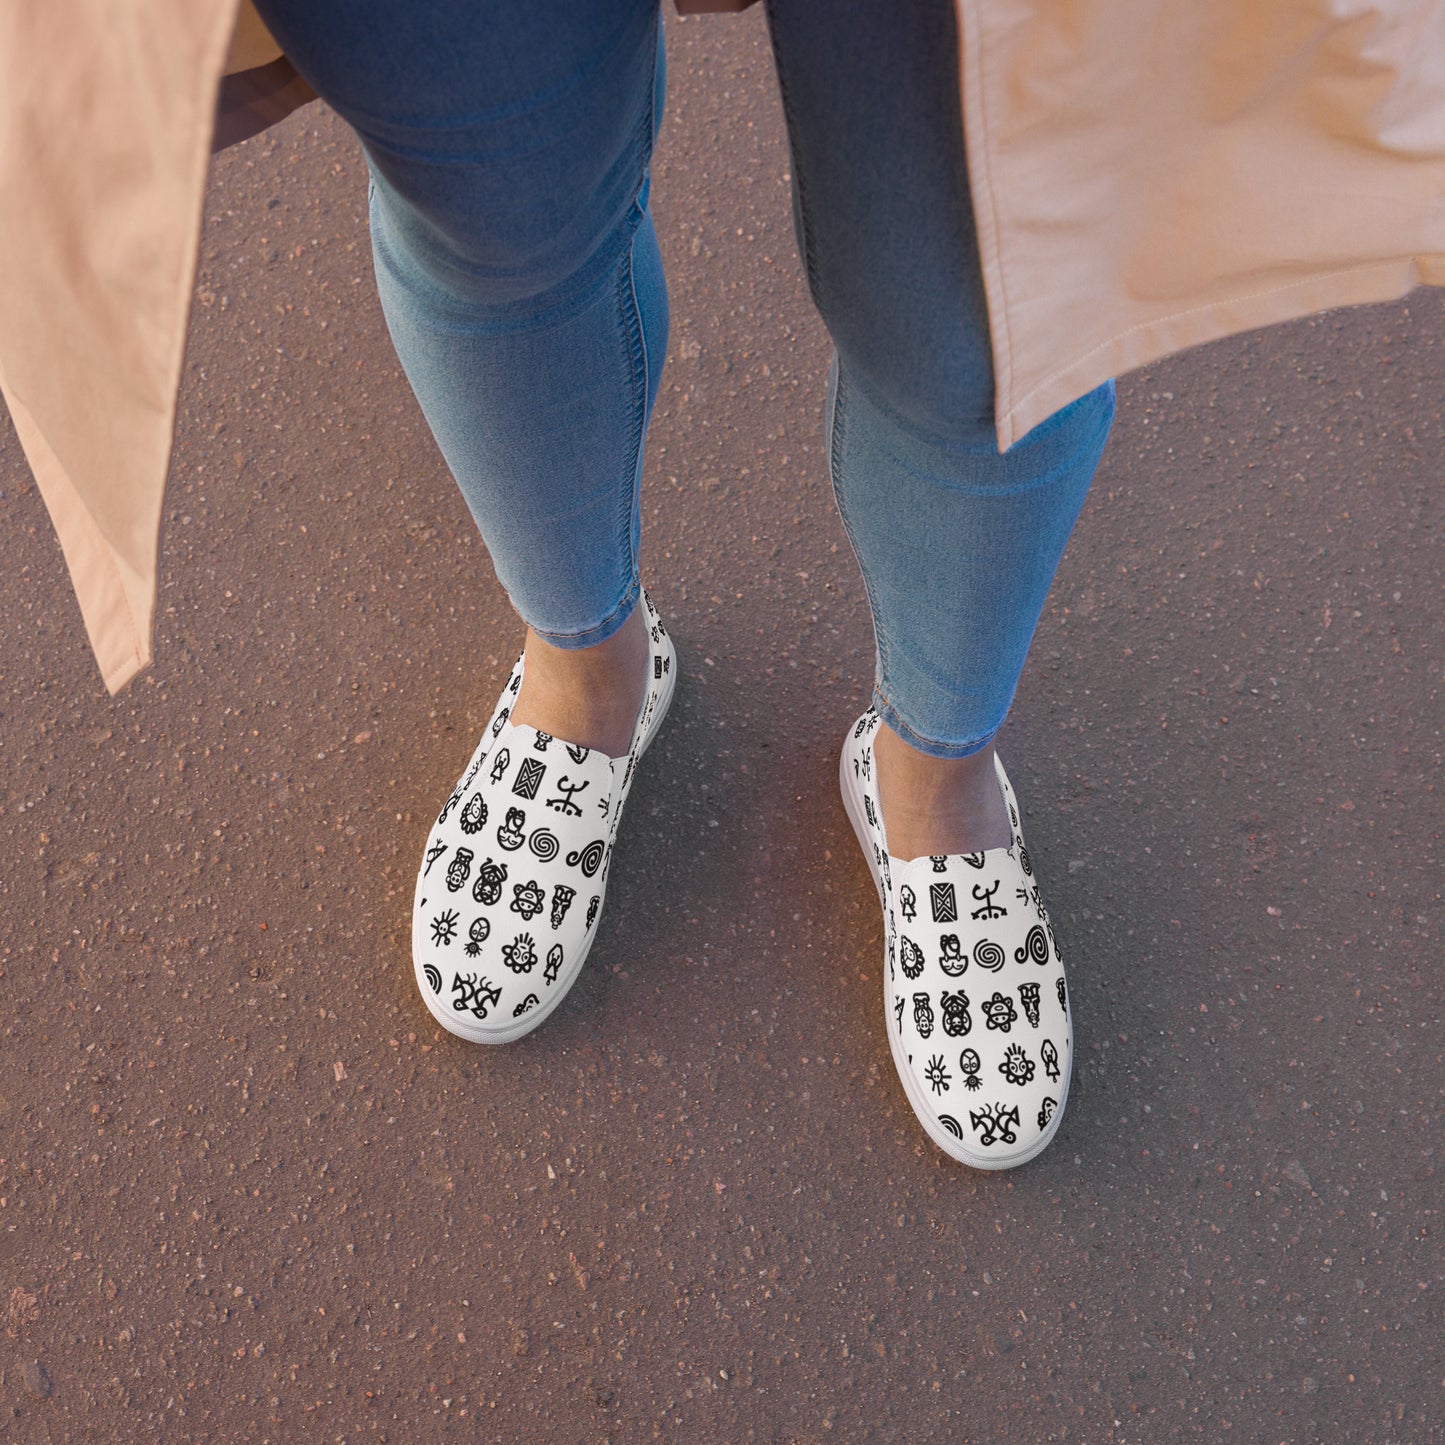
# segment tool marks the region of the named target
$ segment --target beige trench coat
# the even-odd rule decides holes
[[[970,178],[988,296],[1000,447],[1107,378],[1197,343],[1330,307],[1399,297],[1418,283],[1445,283],[1445,9],[1427,0],[960,0],[961,90]],[[150,662],[159,527],[197,252],[215,101],[222,72],[262,64],[277,53],[257,21],[234,0],[151,0],[143,6],[100,0],[0,0],[0,388],[59,535],[102,675],[114,692]]]

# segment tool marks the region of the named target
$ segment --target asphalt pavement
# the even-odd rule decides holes
[[[600,938],[565,1006],[522,1044],[483,1051],[435,1028],[412,986],[408,914],[422,846],[521,643],[518,626],[396,363],[374,293],[358,147],[319,105],[215,162],[162,545],[156,666],[114,700],[100,686],[52,532],[8,422],[0,423],[0,502],[7,559],[0,657],[0,1441],[514,1441],[1420,1442],[1445,1439],[1445,1043],[1440,852],[1445,296],[1428,292],[1220,342],[1120,379],[1117,424],[1043,622],[1002,743],[1071,978],[1078,1064],[1064,1127],[1038,1162],[1002,1176],[967,1171],[926,1142],[893,1071],[883,1030],[881,916],[835,789],[838,743],[869,693],[872,645],[861,584],[831,502],[821,451],[827,343],[806,296],[791,229],[786,143],[760,12],[670,24],[670,105],[653,195],[672,286],[673,335],[644,478],[644,573],[681,650],[675,710],[635,781]]]

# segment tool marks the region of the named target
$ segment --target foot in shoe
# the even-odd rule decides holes
[[[878,787],[885,771],[875,744],[889,735],[871,708],[846,738],[839,767],[843,799],[883,903],[885,946],[883,980],[886,1026],[893,1058],[910,1105],[930,1138],[949,1156],[979,1169],[1011,1168],[1033,1158],[1046,1147],[1059,1128],[1070,1080],[1073,1050],[1071,1016],[1063,965],[1020,827],[1017,804],[1001,764],[990,755],[994,785],[1008,828],[1002,843],[910,857],[893,839],[893,812],[885,825]]]
[[[884,815],[891,856],[906,861],[926,856],[971,853],[1010,845],[1013,836],[996,777],[993,743],[963,759],[942,759],[919,752],[886,725],[879,727],[873,740],[878,775],[879,801]]]
[[[559,649],[530,629],[527,634],[523,680],[510,720],[616,758],[627,754],[644,691],[650,641],[643,608],[640,604],[616,633],[601,644],[581,649]]]
[[[676,677],[675,652],[662,623],[645,592],[638,607],[645,652],[635,674],[642,684],[625,741],[593,746],[512,717],[533,659],[519,660],[468,765],[430,832],[418,876],[414,903],[412,948],[417,985],[432,1016],[452,1033],[476,1043],[501,1044],[523,1037],[551,1014],[578,975],[598,930],[617,829],[638,761],[655,736],[669,705]]]

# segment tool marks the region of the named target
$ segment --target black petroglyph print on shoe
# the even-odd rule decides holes
[[[932,1032],[934,1021],[934,1015],[931,1007],[929,994],[925,991],[915,993],[913,997],[914,1021],[916,1030],[920,1038],[925,1039],[929,1038]]]
[[[490,780],[495,785],[500,783],[510,765],[510,754],[507,748],[503,747],[495,757],[490,773]]]
[[[501,988],[492,985],[489,979],[480,979],[474,974],[456,974],[453,983],[453,992],[459,996],[453,1000],[452,1008],[458,1012],[471,1012],[480,1020],[485,1020],[491,1008],[496,1006],[502,995]]]
[[[433,942],[440,946],[448,945],[455,939],[459,916],[457,912],[449,910],[433,918],[431,924]]]
[[[965,1048],[960,1055],[960,1070],[964,1078],[964,1087],[970,1091],[975,1091],[982,1087],[980,1077],[981,1061],[979,1054],[972,1048]]]
[[[498,864],[489,857],[480,865],[473,887],[473,899],[484,906],[493,906],[500,901],[502,889],[508,875],[507,866]]]
[[[899,900],[900,910],[904,921],[911,922],[915,921],[917,915],[916,898],[914,890],[906,884],[901,887],[899,894]]]
[[[520,1017],[541,1002],[535,993],[530,993],[513,1009],[513,1017]]]
[[[520,915],[524,921],[529,921],[545,907],[545,891],[536,880],[529,880],[525,882],[513,885],[513,898],[509,908]]]
[[[534,830],[528,840],[528,846],[538,859],[544,862],[550,862],[557,856],[560,846],[557,837],[544,826]]]
[[[579,784],[573,784],[567,775],[562,775],[558,780],[556,786],[558,796],[550,797],[546,800],[546,806],[557,811],[565,816],[580,817],[583,809],[572,800],[576,794],[586,791],[590,784],[587,780]]]
[[[502,952],[504,962],[511,971],[518,974],[528,974],[538,961],[534,942],[529,933],[520,933],[511,943],[503,945]]]
[[[488,811],[486,804],[479,791],[471,795],[459,818],[460,827],[465,834],[471,835],[480,831],[487,821]]]
[[[942,1093],[947,1091],[952,1077],[945,1067],[943,1058],[940,1054],[931,1057],[924,1073],[925,1077],[935,1093]]]
[[[553,891],[550,919],[551,926],[554,931],[560,928],[568,910],[575,897],[575,889],[565,884],[555,884]]]
[[[942,1011],[942,1026],[945,1034],[954,1037],[964,1037],[972,1030],[972,1020],[969,1011],[970,1001],[964,991],[952,992],[945,990],[940,993],[940,1004]]]
[[[605,852],[605,844],[600,840],[595,840],[581,850],[569,852],[566,857],[567,865],[580,868],[584,876],[590,879],[597,873],[602,863]]]
[[[987,1147],[999,1141],[1006,1145],[1017,1142],[1016,1130],[1020,1123],[1020,1111],[1017,1105],[1006,1107],[1001,1103],[987,1104],[979,1111],[969,1111],[970,1122],[979,1136],[979,1142]]]
[[[1042,1041],[1040,1053],[1047,1077],[1051,1082],[1058,1082],[1061,1073],[1057,1048],[1054,1043],[1046,1038]]]
[[[482,945],[490,935],[491,927],[489,920],[485,917],[478,917],[470,926],[468,932],[469,941],[463,952],[468,956],[474,958],[480,955]]]
[[[1039,924],[1033,924],[1029,929],[1022,946],[1015,950],[1015,961],[1020,964],[1030,961],[1040,966],[1046,966],[1050,960],[1050,951],[1048,939],[1044,929]]]
[[[946,976],[957,977],[963,974],[968,966],[968,959],[962,951],[959,936],[954,934],[945,934],[940,937],[940,945],[942,952],[939,959],[939,966]]]
[[[564,956],[562,944],[554,944],[549,951],[544,970],[544,981],[549,985],[555,983],[560,971]]]
[[[911,980],[917,979],[922,973],[925,961],[921,948],[905,935],[900,938],[900,960],[902,969],[906,977]]]
[[[1010,998],[1001,992],[997,992],[981,1006],[986,1019],[986,1028],[1008,1034],[1017,1017],[1017,1013]]]
[[[424,975],[434,994],[440,995],[442,987],[442,976],[439,969],[433,964],[429,963],[424,966]]]
[[[507,851],[515,851],[521,848],[525,840],[524,832],[526,821],[525,812],[519,808],[509,808],[504,823],[498,826],[497,839],[500,846]]]
[[[472,850],[458,846],[448,867],[446,877],[447,889],[452,892],[458,892],[465,886],[469,878],[474,855]]]
[[[955,885],[951,883],[930,884],[930,904],[933,920],[937,924],[958,923],[958,914]]]
[[[1003,947],[991,940],[983,939],[976,944],[973,951],[973,962],[976,967],[985,971],[996,972],[1004,966],[1007,956]]]
[[[423,877],[429,874],[431,866],[447,851],[449,845],[439,840],[427,850],[425,856],[425,865],[423,871]]]
[[[999,1064],[999,1071],[1009,1083],[1022,1087],[1031,1082],[1036,1072],[1035,1065],[1028,1057],[1022,1046],[1012,1042],[1006,1049],[1003,1061]]]
[[[1036,982],[1020,984],[1018,991],[1025,1016],[1032,1027],[1037,1028],[1040,1023],[1040,985]]]
[[[1007,912],[1006,908],[993,902],[993,896],[998,892],[1001,885],[999,881],[995,881],[992,887],[985,888],[981,885],[974,885],[971,892],[974,899],[983,905],[970,913],[972,920],[991,920],[1006,916]]]
[[[546,765],[533,758],[524,758],[519,768],[511,790],[513,794],[527,800],[535,800],[538,790],[546,772]]]

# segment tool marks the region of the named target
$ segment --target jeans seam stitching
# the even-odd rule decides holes
[[[633,383],[633,426],[626,471],[627,483],[623,491],[618,521],[626,569],[627,589],[619,608],[631,600],[639,581],[638,560],[632,538],[632,522],[639,498],[649,383],[646,341],[637,300],[633,265],[637,233],[646,215],[635,199],[630,217],[632,234],[617,273],[618,301]],[[638,150],[642,160],[637,190],[639,198],[646,183],[656,112],[656,84],[650,85],[638,135]],[[655,75],[658,38],[654,27],[653,70]]]
[[[875,697],[881,695],[880,688],[887,669],[887,647],[879,624],[876,598],[839,485],[840,455],[844,430],[843,422],[845,387],[842,361],[840,357],[835,361],[837,375],[834,392],[832,423],[829,440],[829,477],[835,503],[864,585],[875,642],[876,670],[873,690]]]

